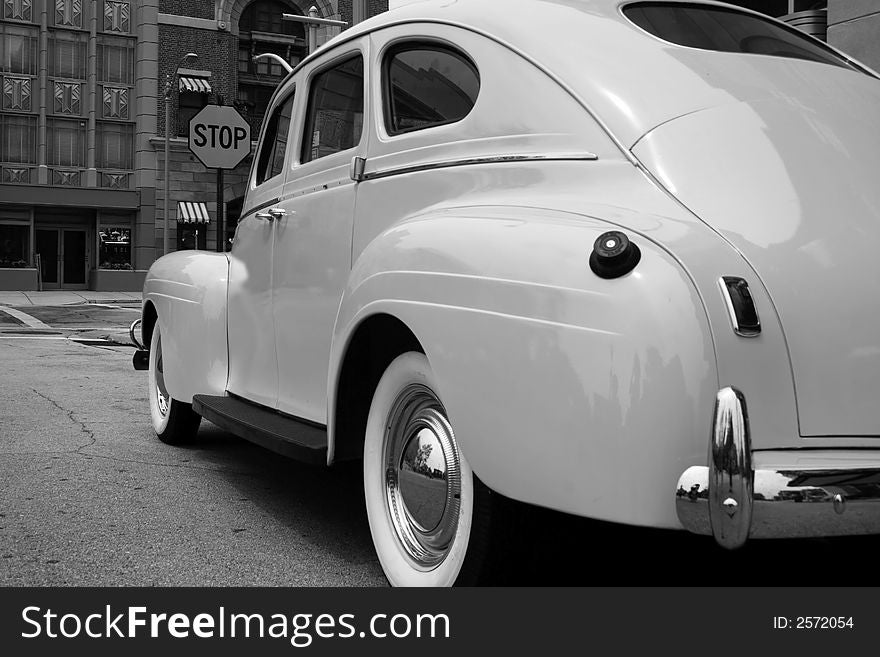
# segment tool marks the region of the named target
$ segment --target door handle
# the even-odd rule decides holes
[[[266,212],[259,212],[255,215],[257,219],[264,220],[271,222],[281,219],[288,215],[288,211],[282,208],[275,207],[277,208],[272,208]],[[295,214],[295,212],[291,212],[290,214]]]

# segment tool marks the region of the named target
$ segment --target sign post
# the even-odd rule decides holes
[[[226,250],[226,243],[223,216],[223,170],[233,169],[250,153],[251,147],[250,126],[234,107],[219,105],[208,105],[191,119],[189,134],[189,149],[205,166],[217,170],[217,209],[218,225],[217,250],[222,252]]]

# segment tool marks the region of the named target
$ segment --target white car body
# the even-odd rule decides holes
[[[865,69],[783,57],[711,51],[668,43],[642,30],[623,14],[623,0],[447,0],[412,3],[349,29],[302,63],[276,92],[275,105],[296,87],[284,174],[259,186],[253,172],[231,255],[181,251],[156,261],[144,288],[145,345],[155,322],[161,326],[168,393],[186,404],[196,395],[235,396],[327,430],[327,463],[358,455],[372,390],[358,374],[370,355],[357,353],[359,332],[389,321],[415,336],[431,367],[464,458],[486,486],[510,498],[582,516],[651,527],[682,528],[676,484],[692,467],[704,474],[719,412],[719,390],[736,389],[749,402],[732,421],[747,421],[748,486],[758,486],[770,472],[809,471],[877,472],[880,467],[880,260],[875,256],[880,245],[880,81]],[[420,41],[446,44],[467,55],[479,70],[480,92],[472,112],[456,123],[390,136],[383,118],[383,58],[394,43]],[[300,164],[305,117],[312,75],[355,52],[365,58],[364,132],[355,148]],[[588,264],[595,240],[607,231],[622,231],[642,252],[636,269],[617,279],[599,278]],[[724,276],[747,280],[761,323],[757,337],[738,336],[719,279]],[[860,529],[804,531],[806,535],[880,530],[876,509]],[[872,479],[849,499],[833,501],[837,517],[864,497]],[[275,222],[255,218],[269,207],[287,211]],[[727,490],[715,504],[731,510],[736,494]],[[730,545],[716,519],[706,532]]]

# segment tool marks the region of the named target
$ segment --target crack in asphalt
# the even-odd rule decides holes
[[[96,441],[95,433],[83,422],[77,419],[74,415],[74,411],[65,408],[49,396],[41,392],[34,388],[30,388],[35,394],[49,402],[58,409],[66,414],[69,420],[80,427],[80,431],[89,437],[90,441],[78,447],[71,453],[77,453],[82,454],[81,450],[94,445]]]
[[[44,399],[63,412],[72,423],[79,427],[80,431],[89,437],[89,441],[73,450],[44,452],[37,452],[41,454],[74,454],[88,458],[97,458],[117,462],[159,467],[173,468],[223,473],[246,477],[259,477],[261,474],[223,468],[207,467],[191,464],[184,464],[164,463],[119,457],[82,451],[96,444],[97,439],[95,433],[83,422],[75,417],[75,411],[65,408],[54,399],[34,388],[30,388],[36,395]],[[27,454],[22,452],[16,452],[15,455]]]

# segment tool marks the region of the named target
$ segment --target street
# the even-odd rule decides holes
[[[147,414],[146,373],[132,370],[127,325],[139,315],[137,303],[0,309],[0,532],[0,585],[192,585],[384,586],[386,582],[375,556],[365,515],[359,463],[329,469],[313,468],[280,457],[236,438],[203,420],[197,443],[183,448],[165,446],[154,437]],[[877,538],[753,542],[737,553],[724,552],[709,539],[684,534],[607,525],[517,505],[521,523],[512,534],[506,583],[573,585],[723,585],[876,584]]]
[[[131,369],[132,348],[99,341],[84,345],[66,339],[69,334],[94,340],[111,339],[128,342],[127,325],[138,316],[137,306],[110,308],[90,305],[55,308],[28,307],[20,309],[53,329],[31,330],[0,311],[0,367],[3,373],[0,409],[0,585],[294,585],[299,586],[384,585],[385,581],[375,557],[364,512],[359,474],[356,470],[327,471],[303,466],[241,441],[204,421],[197,444],[189,448],[171,448],[158,441],[150,428],[146,396],[146,373]]]

